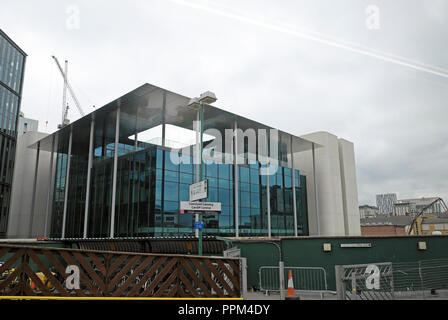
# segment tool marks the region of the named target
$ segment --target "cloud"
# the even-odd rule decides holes
[[[22,109],[26,116],[40,120],[40,131],[53,132],[61,119],[62,80],[50,56],[54,53],[60,60],[69,59],[69,79],[86,113],[108,102],[146,82],[154,84],[188,96],[195,96],[206,90],[213,90],[218,96],[217,106],[296,135],[325,130],[355,143],[360,203],[374,204],[376,193],[396,192],[399,198],[439,195],[448,200],[448,171],[444,160],[448,158],[448,131],[446,127],[446,108],[448,80],[438,74],[447,71],[448,5],[445,1],[349,1],[293,1],[249,0],[245,1],[227,0],[224,9],[232,8],[232,14],[250,13],[248,19],[236,19],[163,0],[129,1],[125,5],[104,1],[41,1],[39,7],[30,1],[10,2],[3,4],[0,16],[2,27],[28,54]],[[373,31],[365,27],[365,8],[370,3],[380,8],[381,28]],[[80,8],[80,30],[66,29],[67,8],[71,4]],[[74,107],[68,112],[72,121],[79,117]],[[262,24],[247,22],[261,17]],[[389,61],[388,56],[400,62]]]

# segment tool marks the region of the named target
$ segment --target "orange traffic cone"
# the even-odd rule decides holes
[[[292,274],[291,270],[289,270],[288,285],[287,293],[286,296],[286,300],[299,300],[299,297],[295,295],[295,292],[293,283]]]

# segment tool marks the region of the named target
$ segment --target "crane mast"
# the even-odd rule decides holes
[[[67,89],[70,94],[81,116],[84,116],[85,114],[69,82],[68,81],[67,75],[68,69],[68,62],[69,61],[65,60],[65,70],[63,70],[61,65],[56,57],[53,55],[52,57],[54,60],[64,80],[63,93],[62,117],[62,121],[58,128],[61,128],[69,124],[69,121],[67,117],[68,115],[68,111],[69,107],[67,103]]]
[[[65,126],[69,124],[69,121],[67,117],[68,113],[67,94],[67,87],[68,67],[68,62],[69,61],[65,60],[65,67],[63,75],[64,81],[63,92],[62,111],[62,119],[60,127],[61,127]]]

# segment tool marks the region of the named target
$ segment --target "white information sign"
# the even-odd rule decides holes
[[[189,193],[190,201],[194,201],[207,198],[208,195],[207,190],[207,180],[204,180],[190,185],[189,188]]]
[[[212,213],[219,214],[221,211],[221,203],[219,202],[197,202],[181,201],[180,204],[180,213],[195,213],[214,214]]]

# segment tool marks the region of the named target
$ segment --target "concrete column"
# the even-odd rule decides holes
[[[69,142],[67,158],[66,176],[65,183],[64,207],[63,212],[62,233],[62,234],[61,238],[64,239],[65,237],[66,218],[67,212],[68,191],[69,187],[69,183],[70,167],[71,162],[72,142],[72,127],[70,127]]]
[[[37,178],[38,172],[39,161],[40,149],[40,140],[37,144],[36,160],[34,176],[33,189],[31,207],[31,214],[29,224],[28,236],[31,238],[33,237],[32,233],[33,223],[35,212],[35,204],[36,192],[37,182],[38,176]]]
[[[110,238],[114,238],[115,218],[115,212],[116,192],[117,176],[118,154],[119,135],[120,117],[120,106],[117,106],[116,118],[115,137],[114,159],[113,166],[112,189],[111,209],[110,232]]]
[[[354,144],[344,139],[338,139],[340,172],[341,172],[342,200],[345,225],[345,235],[350,236],[360,236],[361,234],[360,218],[359,211],[357,185],[356,170],[355,159]]]
[[[94,132],[94,127],[95,121],[93,113],[92,116],[90,129],[89,146],[88,163],[87,172],[86,191],[85,206],[84,219],[84,223],[83,238],[87,238],[88,226],[89,207],[90,195],[90,190],[91,172],[93,157]]]
[[[48,218],[50,214],[51,209],[50,211],[51,204],[50,206],[51,200],[51,191],[54,187],[54,184],[52,183],[53,171],[54,152],[55,140],[55,135],[53,135],[52,140],[52,146],[50,159],[49,170],[48,188],[47,197],[46,207],[45,218],[44,232],[44,236],[49,236],[48,231]]]

